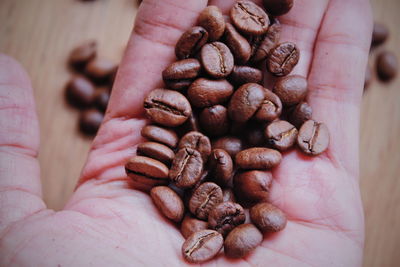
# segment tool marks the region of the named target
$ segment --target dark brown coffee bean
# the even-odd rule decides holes
[[[255,117],[258,121],[269,122],[279,118],[282,112],[282,103],[279,97],[271,91],[267,89],[265,89],[264,94],[265,92],[265,97],[262,103],[260,108],[258,110],[255,115]]]
[[[234,193],[231,188],[226,188],[224,189],[223,190],[223,202],[234,202],[235,204],[236,200]]]
[[[260,245],[263,239],[262,233],[252,224],[243,224],[238,226],[231,231],[226,238],[224,242],[224,251],[226,256],[230,258],[241,258],[245,256],[255,249],[256,247]]]
[[[231,182],[233,171],[233,162],[231,156],[225,150],[221,149],[214,149],[211,154],[209,158],[209,165],[212,176],[213,175],[214,179],[219,185],[223,186],[227,186],[231,184]]]
[[[198,50],[200,50],[203,45],[207,42],[208,38],[208,33],[204,28],[199,26],[196,26],[189,29],[185,32],[182,35],[178,41],[175,48],[175,53],[177,58],[180,59],[185,59],[194,56]]]
[[[211,259],[217,255],[221,249],[223,245],[223,239],[222,235],[217,232],[213,230],[201,230],[203,231],[196,232],[189,236],[187,240],[183,243],[182,248],[182,254],[186,261],[193,263],[199,263],[204,262]]]
[[[108,89],[104,89],[97,92],[95,97],[94,102],[96,106],[100,111],[105,112],[107,108],[110,97],[110,94]]]
[[[248,171],[240,172],[236,173],[234,177],[234,188],[235,194],[240,200],[251,203],[263,202],[268,201],[269,197],[270,188],[272,183],[272,173],[265,171],[252,170]]]
[[[248,35],[261,35],[265,34],[268,29],[269,24],[269,20],[268,16],[261,7],[258,6],[254,3],[250,1],[237,1],[230,11],[230,17],[234,25],[242,32]]]
[[[195,189],[189,201],[189,208],[192,214],[193,214],[198,218],[203,220],[207,220],[209,213],[215,206],[223,201],[223,196],[221,188],[217,184],[210,182],[205,182]]]
[[[209,138],[201,133],[199,132],[193,131],[184,135],[179,142],[178,147],[180,149],[185,148],[189,148],[195,150],[197,150],[201,155],[204,163],[207,162],[208,157],[211,153],[211,144]]]
[[[182,200],[177,193],[176,193],[170,188],[166,186],[159,186],[151,188],[150,195],[155,205],[161,212],[165,216],[173,221],[178,222],[182,220],[184,213],[185,208]]]
[[[299,129],[302,125],[305,122],[311,119],[312,117],[312,109],[310,105],[306,102],[302,102],[298,104],[290,114],[289,117],[289,121]]]
[[[261,106],[263,101],[265,97],[264,89],[261,85],[254,83],[243,84],[238,90],[236,90],[231,99],[229,105],[228,110],[230,118],[234,121],[241,122],[245,122],[249,120]]]
[[[266,140],[264,136],[263,126],[259,123],[249,124],[244,134],[244,141],[248,147],[261,147],[266,145]]]
[[[291,106],[296,104],[302,101],[306,97],[308,89],[308,84],[306,78],[302,76],[298,75],[290,75],[285,77],[279,78],[276,83],[274,88],[274,92],[280,99],[285,106]]]
[[[80,115],[79,121],[80,129],[83,133],[90,135],[92,135],[96,134],[103,120],[104,116],[101,112],[95,109],[91,109],[89,110],[83,111]]]
[[[210,136],[220,136],[225,134],[229,131],[230,121],[229,123],[228,113],[227,109],[221,105],[216,105],[204,109],[200,114],[200,124],[203,130]]]
[[[272,149],[260,147],[256,147],[254,148],[250,148],[242,151],[237,154],[235,158],[235,162],[237,166],[243,169],[258,169],[263,170],[272,168],[278,165],[282,161],[282,156],[280,152]]]
[[[251,67],[247,66],[235,66],[229,78],[232,83],[236,86],[240,86],[247,83],[256,83],[261,84],[263,80],[263,76],[262,71],[256,68]]]
[[[188,98],[191,104],[196,107],[202,108],[224,103],[227,102],[233,93],[234,88],[228,81],[224,80],[211,80],[203,78],[199,78],[192,83],[187,92]]]
[[[244,223],[246,217],[243,208],[239,204],[231,202],[222,202],[214,207],[209,214],[208,219],[209,227],[215,230],[225,236],[234,228],[239,225]]]
[[[212,148],[215,149],[222,149],[228,152],[231,157],[234,158],[243,148],[242,140],[236,137],[232,136],[227,136],[214,140],[212,143]]]
[[[268,14],[275,16],[280,16],[289,12],[293,5],[294,1],[292,0],[263,0],[264,6]]]
[[[376,64],[378,77],[383,81],[389,81],[393,79],[397,75],[398,69],[398,63],[397,58],[395,54],[389,51],[382,51],[377,57],[377,62]]]
[[[224,33],[225,29],[225,21],[223,15],[221,11],[217,6],[214,6],[210,5],[212,6],[207,6],[200,14],[198,18],[198,25],[201,26],[205,29],[206,29],[209,34],[209,40],[212,41],[216,41],[221,38],[221,37]]]
[[[204,45],[201,50],[201,56],[200,54],[202,65],[203,67],[208,74],[214,78],[219,79],[227,77],[231,73],[233,69],[234,63],[234,59],[232,54],[228,47],[224,44],[220,42],[215,42]]]
[[[201,220],[197,219],[193,217],[189,214],[186,214],[181,224],[181,228],[180,229],[181,233],[185,239],[187,238],[194,233],[199,231],[204,230],[208,228],[208,222]]]
[[[169,171],[167,166],[159,161],[154,159],[142,156],[135,156],[126,163],[125,168],[127,175],[136,183],[145,185],[150,187],[158,185],[165,185],[169,183],[168,174]]]
[[[188,119],[192,112],[190,104],[185,96],[175,91],[164,89],[155,89],[148,94],[144,101],[144,107],[147,117],[153,121],[162,125],[170,127],[174,127],[178,126],[182,124]]]
[[[85,68],[85,73],[94,81],[99,83],[108,82],[111,78],[116,72],[117,70],[117,65],[112,62],[109,60],[102,58],[96,58],[88,62]]]
[[[196,78],[199,74],[201,69],[201,63],[196,59],[185,59],[173,63],[166,68],[162,73],[163,79],[167,86],[172,84],[171,89],[179,90],[187,88],[191,84],[192,80]]]
[[[154,142],[144,142],[140,144],[139,144],[137,148],[137,151],[139,155],[144,155],[149,157],[160,161],[166,164],[166,165],[170,165],[175,156],[175,153],[168,147],[162,144]]]
[[[318,155],[322,153],[328,148],[329,144],[330,135],[327,126],[323,123],[319,123],[312,120],[307,120],[301,127],[299,131],[297,139],[297,143],[300,148],[305,154],[309,155],[314,156]]]
[[[251,53],[251,47],[248,41],[241,35],[236,30],[232,24],[228,23],[226,25],[225,35],[224,40],[225,38],[225,42],[230,49],[234,56],[235,62],[237,64],[244,64],[250,59]]]
[[[292,147],[295,143],[297,138],[298,132],[295,126],[286,121],[282,120],[276,120],[268,125],[265,129],[265,136],[267,139],[269,144],[280,151],[285,151]]]
[[[252,54],[251,61],[254,62],[259,62],[265,60],[269,54],[272,49],[278,44],[280,37],[281,29],[281,25],[277,19],[275,19],[273,24],[269,26],[267,33],[263,36],[258,36],[251,38],[253,39],[252,46]]]
[[[384,25],[380,23],[375,22],[374,25],[372,35],[372,46],[377,46],[384,43],[387,39],[389,35],[389,31],[387,27]]]
[[[297,64],[299,60],[300,56],[300,52],[294,43],[289,42],[285,42],[278,45],[273,48],[270,52],[267,59],[267,67],[270,73],[276,76],[285,76],[289,74]]]
[[[72,105],[79,108],[85,108],[90,106],[93,104],[95,97],[95,88],[91,81],[80,75],[72,78],[67,85],[66,90],[66,97],[68,102]]]
[[[85,66],[87,62],[88,62],[95,58],[97,53],[97,45],[96,41],[92,40],[90,40],[73,49],[70,54],[68,61],[70,65],[74,67],[81,68]]]
[[[169,172],[169,176],[171,180],[175,183],[177,187],[182,188],[188,188],[194,186],[198,182],[201,177],[203,170],[203,162],[201,154],[197,151],[189,148],[181,148],[176,154]]]
[[[179,140],[177,134],[172,130],[153,125],[147,125],[142,128],[141,133],[142,136],[149,139],[149,140],[164,144],[172,148],[175,148]]]
[[[192,84],[193,80],[188,79],[186,80],[168,80],[164,81],[165,84],[167,88],[174,90],[181,91],[188,88],[191,84]]]
[[[250,208],[250,213],[251,221],[263,232],[277,232],[282,230],[286,227],[287,220],[285,215],[280,209],[269,203],[260,203]]]

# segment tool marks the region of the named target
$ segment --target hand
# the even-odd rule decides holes
[[[208,3],[204,0],[145,0],[140,8],[132,35],[118,74],[105,120],[95,139],[85,167],[75,192],[62,211],[57,212],[47,209],[42,199],[37,155],[38,145],[38,126],[29,78],[16,62],[5,56],[0,57],[0,253],[0,266],[172,266],[185,265],[180,252],[183,238],[176,227],[157,211],[148,195],[132,189],[123,167],[127,159],[134,154],[134,148],[141,140],[139,129],[146,123],[143,115],[142,100],[150,90],[162,86],[161,71],[174,60],[174,45],[182,32],[195,23],[198,14]],[[302,51],[300,61],[294,72],[308,77],[310,91],[308,100],[314,111],[314,118],[327,124],[331,134],[331,142],[328,150],[317,158],[308,157],[295,150],[286,154],[281,164],[272,172],[275,179],[270,200],[288,215],[288,225],[282,232],[266,236],[261,246],[246,258],[233,261],[221,255],[208,264],[246,264],[257,266],[361,266],[364,240],[364,221],[359,189],[359,121],[360,105],[372,25],[370,8],[367,0],[297,0],[290,13],[280,18],[283,25],[282,41],[294,41]],[[218,5],[226,13],[234,0],[211,0],[210,4]]]

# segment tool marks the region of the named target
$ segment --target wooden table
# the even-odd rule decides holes
[[[99,56],[119,62],[128,39],[137,7],[134,0],[100,0],[93,3],[74,0],[0,0],[0,51],[11,55],[20,61],[32,78],[40,121],[41,133],[40,164],[41,162],[44,198],[50,208],[60,209],[71,194],[85,160],[90,144],[90,139],[78,134],[77,127],[78,112],[67,105],[63,96],[65,84],[71,76],[65,64],[69,51],[78,44],[89,39],[96,39],[99,44]],[[399,266],[400,256],[397,250],[400,246],[400,152],[400,87],[400,78],[386,86],[375,80],[364,96],[361,129],[361,183],[366,219],[366,242],[364,266]],[[384,47],[396,52],[399,59],[400,32],[397,27],[400,23],[400,0],[373,0],[375,18],[390,27],[391,35]]]

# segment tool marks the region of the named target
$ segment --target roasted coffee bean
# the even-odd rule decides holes
[[[144,142],[140,144],[139,144],[137,148],[137,151],[139,155],[143,155],[160,161],[166,164],[166,165],[170,165],[175,156],[174,152],[168,147],[162,144],[154,142]]]
[[[181,224],[181,228],[180,229],[181,233],[185,239],[187,238],[194,233],[199,231],[204,230],[208,228],[208,222],[201,220],[197,219],[193,217],[189,214],[186,214]]]
[[[231,188],[226,188],[224,189],[223,190],[223,202],[236,202],[236,199],[234,193]]]
[[[261,106],[263,101],[265,97],[264,89],[261,85],[254,83],[248,83],[243,85],[237,90],[236,90],[231,99],[229,105],[228,110],[230,118],[234,121],[241,122],[245,122],[249,120]]]
[[[395,54],[389,51],[382,51],[377,57],[377,62],[376,64],[378,77],[383,81],[389,81],[393,79],[397,75],[398,69],[398,62]]]
[[[203,130],[210,136],[220,136],[226,134],[229,130],[230,123],[229,121],[227,108],[221,105],[216,105],[209,107],[205,108],[200,114],[199,118],[200,120],[200,124]]]
[[[301,127],[299,131],[297,139],[297,143],[300,148],[305,154],[309,155],[314,156],[318,155],[322,153],[328,148],[329,144],[330,135],[327,126],[323,123],[319,123],[312,120],[307,120]]]
[[[268,14],[275,16],[280,16],[285,14],[288,13],[293,6],[294,0],[263,0],[264,6]]]
[[[194,81],[189,79],[188,79],[186,80],[168,80],[164,81],[165,84],[167,88],[174,90],[181,91],[188,88],[191,84]]]
[[[199,78],[192,83],[187,92],[188,98],[191,104],[196,107],[201,108],[207,107],[219,104],[223,104],[228,101],[233,93],[234,89],[232,85],[228,81],[224,80],[212,80],[203,78]]]
[[[95,97],[95,88],[91,81],[84,77],[79,75],[72,78],[69,82],[66,87],[66,97],[68,102],[72,105],[79,108],[85,108],[90,106],[93,104]]]
[[[195,78],[199,75],[201,68],[200,62],[196,59],[185,59],[173,63],[166,68],[162,73],[163,79],[167,86],[171,84],[171,89],[179,90],[187,88]]]
[[[232,136],[227,136],[214,140],[212,143],[212,148],[215,149],[222,149],[228,152],[231,157],[234,158],[236,154],[242,151],[243,147],[242,140],[236,137]]]
[[[312,109],[310,105],[306,102],[302,102],[298,104],[290,114],[289,117],[289,121],[295,126],[299,129],[302,125],[305,122],[311,119],[312,117]]]
[[[259,147],[251,148],[242,151],[238,153],[235,157],[235,162],[237,166],[243,169],[258,169],[263,170],[272,168],[276,166],[280,163],[282,159],[282,155],[279,151],[267,148]]]
[[[85,66],[87,62],[88,62],[95,58],[97,53],[97,45],[96,41],[92,40],[90,40],[73,49],[70,54],[69,57],[68,61],[70,65],[79,69]]]
[[[191,115],[189,117],[184,124],[180,125],[176,130],[179,136],[182,136],[189,132],[194,131],[200,131],[200,127],[198,118],[198,114],[193,113],[196,111],[193,111]]]
[[[208,157],[211,153],[211,144],[209,138],[201,133],[199,132],[193,131],[184,135],[179,142],[178,147],[180,149],[185,148],[189,148],[195,150],[197,150],[201,155],[204,163],[207,162]]]
[[[263,127],[259,125],[261,124],[259,123],[255,124],[250,124],[244,133],[244,141],[248,147],[261,147],[265,145],[267,143],[265,138],[264,135]]]
[[[79,121],[80,129],[83,133],[90,135],[92,135],[96,134],[103,120],[104,116],[101,112],[95,109],[88,109],[90,110],[83,111],[80,115]]]
[[[116,73],[117,69],[117,65],[115,65],[112,61],[102,58],[94,58],[94,59],[88,62],[85,68],[85,72],[87,75],[89,77],[94,81],[98,83],[102,83],[109,82],[112,76]]]
[[[208,33],[204,28],[199,26],[196,26],[189,29],[185,32],[182,35],[178,41],[175,48],[175,53],[177,58],[180,59],[185,59],[194,56],[198,50],[200,50],[203,45],[207,42],[208,38]]]
[[[203,220],[207,220],[209,213],[215,206],[223,201],[223,196],[221,188],[217,184],[210,182],[205,182],[195,189],[189,201],[189,208],[192,214],[193,214],[198,218]]]
[[[372,77],[373,74],[372,73],[371,67],[368,65],[367,65],[365,74],[364,87],[364,91],[369,87],[371,83],[373,78]]]
[[[269,203],[260,203],[250,208],[250,213],[251,221],[263,232],[276,232],[280,231],[285,228],[287,221],[285,214],[278,208],[273,205]]]
[[[298,75],[288,75],[290,76],[283,77],[278,79],[274,87],[274,93],[279,97],[282,102],[284,106],[291,106],[296,104],[302,101],[306,97],[308,89],[308,84],[306,78],[302,76]]]
[[[239,225],[244,223],[246,217],[243,208],[239,204],[231,202],[222,202],[214,207],[209,214],[208,219],[209,227],[215,230],[225,236],[234,228]]]
[[[251,53],[251,47],[248,41],[241,35],[236,30],[232,24],[228,23],[226,24],[225,37],[224,35],[225,42],[230,49],[234,56],[235,63],[238,64],[244,64],[250,59]]]
[[[298,132],[295,126],[286,121],[282,120],[276,120],[268,125],[265,129],[265,136],[269,144],[280,151],[285,151],[292,147],[295,143],[297,138]]]
[[[165,185],[169,183],[168,174],[168,167],[164,164],[157,160],[150,158],[142,156],[135,156],[126,163],[125,168],[127,175],[136,183],[145,185],[149,187],[160,185]]]
[[[241,258],[245,256],[255,249],[256,247],[260,245],[263,239],[262,233],[252,224],[243,224],[238,226],[231,231],[226,238],[224,242],[224,251],[226,256],[230,258]]]
[[[110,94],[108,89],[104,89],[99,91],[98,91],[95,96],[94,102],[96,106],[100,111],[105,112],[107,108],[110,97]]]
[[[192,112],[190,104],[187,99],[183,95],[178,92],[170,90],[164,89],[155,89],[148,94],[144,101],[144,107],[147,117],[153,121],[160,124],[165,126],[174,127],[178,126],[182,124],[188,119]]]
[[[263,202],[268,201],[269,197],[270,188],[272,183],[272,176],[271,172],[254,170],[249,171],[245,171],[236,173],[234,177],[234,191],[236,196],[241,200],[246,202],[251,203]]]
[[[206,72],[212,77],[218,79],[224,78],[228,76],[232,72],[234,65],[234,59],[232,54],[229,48],[224,44],[220,42],[215,42],[204,45],[202,48],[200,57],[201,59],[202,65]]]
[[[225,21],[223,15],[221,11],[217,6],[214,6],[210,5],[212,6],[207,6],[200,14],[198,18],[198,25],[201,26],[205,29],[206,29],[209,34],[209,40],[212,41],[216,41],[221,38],[221,37],[224,33],[225,29]]]
[[[219,185],[223,186],[227,186],[231,184],[231,182],[233,171],[233,162],[231,156],[225,150],[221,149],[214,149],[211,154],[209,158],[209,165],[212,176],[213,175],[214,179]]]
[[[267,89],[264,90],[265,97],[261,105],[261,106],[258,110],[255,115],[255,117],[258,121],[269,122],[279,118],[282,112],[282,103],[279,97],[271,91]]]
[[[230,76],[229,75],[229,80],[236,86],[240,86],[247,83],[257,83],[261,84],[263,80],[263,76],[262,71],[256,68],[251,67],[247,66],[235,66]]]
[[[273,24],[269,26],[267,33],[263,36],[258,36],[252,37],[252,43],[251,41],[252,50],[252,54],[251,61],[254,62],[259,62],[265,60],[269,54],[272,49],[278,44],[280,37],[281,29],[281,25],[277,19],[275,19]]]
[[[151,188],[150,195],[155,205],[161,212],[165,216],[173,221],[178,222],[182,220],[184,213],[185,208],[182,200],[177,193],[176,193],[170,188],[166,186],[159,186]]]
[[[384,43],[387,39],[389,35],[389,31],[387,27],[384,25],[380,23],[375,22],[374,25],[372,35],[372,46],[377,46]]]
[[[175,132],[172,130],[153,125],[147,125],[142,128],[141,133],[142,136],[149,139],[149,140],[161,143],[166,145],[172,148],[176,148],[179,139]]]
[[[230,12],[230,17],[233,23],[236,27],[238,29],[245,34],[250,35],[262,35],[266,33],[268,29],[269,24],[269,20],[268,16],[261,7],[258,6],[254,3],[250,1],[237,1],[233,7]]]
[[[203,170],[203,162],[201,154],[197,151],[189,148],[181,148],[176,154],[169,172],[169,176],[171,180],[175,183],[177,187],[182,188],[188,188],[193,186],[200,180]]]
[[[269,72],[276,76],[285,76],[289,74],[297,64],[299,60],[300,56],[300,52],[294,43],[289,42],[285,42],[278,45],[273,48],[270,52],[267,59],[267,68]]]
[[[217,232],[213,230],[201,230],[203,231],[196,232],[189,236],[187,240],[183,243],[182,248],[182,254],[185,260],[192,263],[199,263],[204,262],[211,259],[217,255],[221,249],[223,245],[223,239],[222,235]]]

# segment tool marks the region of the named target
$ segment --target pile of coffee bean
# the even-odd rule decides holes
[[[175,48],[177,61],[168,66],[162,73],[166,88],[153,89],[144,100],[145,114],[153,124],[145,125],[140,134],[149,140],[137,146],[137,154],[125,164],[126,173],[132,180],[136,188],[149,192],[155,205],[165,217],[180,225],[181,233],[186,239],[182,247],[183,258],[190,262],[197,263],[209,260],[218,254],[223,246],[226,257],[237,258],[246,256],[263,242],[263,234],[281,231],[286,225],[286,216],[280,209],[269,203],[269,194],[273,179],[271,170],[282,161],[282,152],[297,147],[307,155],[315,156],[324,152],[329,144],[329,133],[325,124],[312,120],[312,108],[305,101],[308,89],[306,78],[298,75],[289,75],[299,61],[300,53],[294,42],[279,42],[281,27],[278,19],[272,16],[287,13],[293,5],[293,1],[276,1],[264,0],[266,10],[250,1],[237,1],[230,11],[230,17],[224,17],[217,6],[208,6],[201,12],[196,26],[189,28],[179,39]],[[265,60],[268,72],[278,78],[272,90],[263,87],[263,73],[260,69]]]
[[[114,63],[106,59],[97,57],[97,42],[90,40],[73,49],[69,55],[68,64],[74,75],[67,84],[65,94],[68,103],[74,107],[78,108],[81,112],[79,120],[79,129],[85,134],[90,135],[94,135],[97,131],[103,119],[105,111],[107,107],[114,78],[116,73],[117,67]]]

